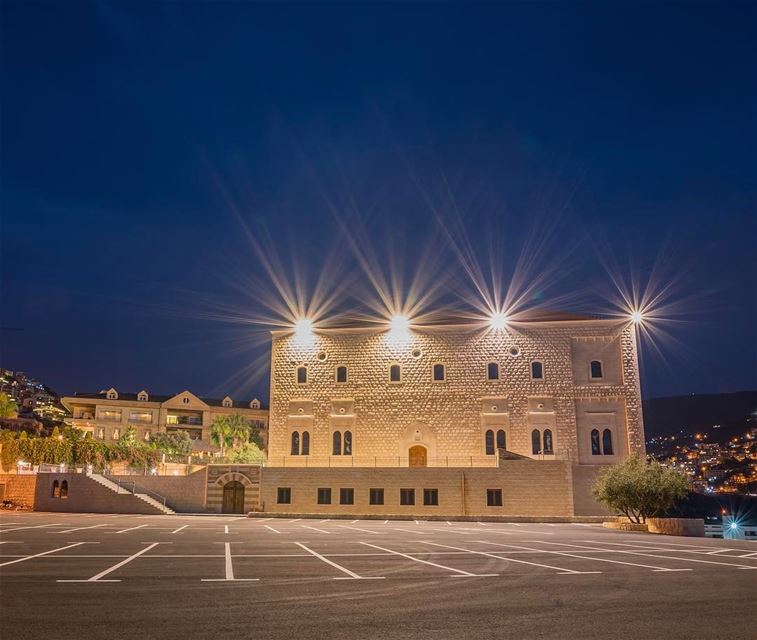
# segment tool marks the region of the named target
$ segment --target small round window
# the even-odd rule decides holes
[[[318,353],[316,357],[319,362],[324,362],[326,361],[328,357],[326,353],[327,352],[322,351]]]
[[[416,359],[420,358],[422,356],[422,352],[420,349],[416,348],[410,353],[412,353],[412,357]]]
[[[512,357],[516,357],[520,355],[520,349],[516,346],[514,346],[510,348],[509,353]]]

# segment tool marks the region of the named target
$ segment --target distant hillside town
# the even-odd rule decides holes
[[[39,380],[31,377],[25,372],[0,368],[0,394],[5,394],[11,403],[15,405],[14,415],[0,416],[0,428],[12,430],[22,430],[39,433],[49,431],[56,426],[61,426],[69,413],[62,404],[56,392]]]

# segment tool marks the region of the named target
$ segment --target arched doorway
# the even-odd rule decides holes
[[[409,448],[409,467],[427,467],[427,451],[425,447],[420,445],[415,445]]]
[[[235,480],[224,484],[223,490],[222,513],[244,513],[244,502],[245,486],[240,482]]]

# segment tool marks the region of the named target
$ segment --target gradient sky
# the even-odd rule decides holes
[[[274,294],[244,230],[252,230],[266,256],[277,250],[286,269],[295,256],[312,277],[330,250],[342,261],[329,277],[354,276],[353,289],[369,290],[338,225],[365,229],[365,238],[384,265],[403,254],[411,268],[428,246],[434,260],[423,259],[424,281],[462,271],[449,246],[437,241],[440,220],[457,219],[483,264],[491,238],[510,256],[534,258],[525,279],[549,265],[552,274],[534,297],[545,306],[602,310],[612,273],[660,287],[675,281],[664,300],[675,320],[653,346],[643,345],[643,392],[648,396],[757,388],[757,52],[756,3],[370,4],[334,4],[5,2],[0,6],[2,236],[1,367],[24,370],[63,393],[107,388],[267,397],[264,332],[210,317],[213,308],[237,307],[254,321]]]

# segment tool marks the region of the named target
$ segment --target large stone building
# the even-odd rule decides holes
[[[196,450],[210,450],[214,448],[210,441],[210,425],[216,416],[237,413],[246,417],[255,428],[259,429],[265,443],[267,442],[268,426],[268,410],[256,399],[240,402],[228,396],[222,399],[201,398],[188,391],[171,396],[150,394],[144,390],[137,393],[124,393],[113,388],[96,393],[79,393],[61,399],[64,405],[71,413],[70,425],[90,433],[94,438],[107,441],[117,441],[130,426],[134,428],[139,439],[149,441],[152,434],[161,431],[185,431],[194,442]]]

